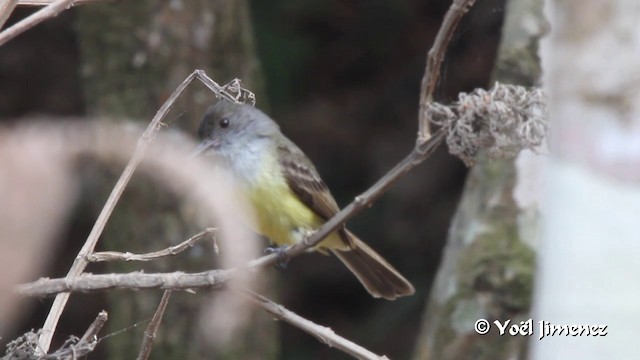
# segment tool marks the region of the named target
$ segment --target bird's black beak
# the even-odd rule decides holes
[[[189,156],[189,158],[193,158],[198,156],[210,148],[214,148],[219,146],[219,141],[218,141],[211,139],[205,139],[198,145],[196,149],[193,150]]]

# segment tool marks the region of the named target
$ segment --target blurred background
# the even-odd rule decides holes
[[[147,123],[174,88],[195,68],[203,69],[221,85],[237,77],[257,95],[257,105],[279,122],[284,133],[301,147],[313,161],[342,207],[380,178],[413,148],[417,127],[418,94],[427,54],[450,0],[349,1],[274,0],[270,1],[178,0],[160,3],[151,1],[94,3],[78,6],[30,30],[0,48],[0,120],[9,127],[38,115],[78,118],[101,116]],[[416,286],[416,295],[391,302],[371,298],[337,260],[315,254],[295,258],[285,270],[269,269],[265,286],[269,296],[302,316],[319,323],[373,351],[397,359],[409,359],[420,334],[421,321],[453,213],[457,205],[467,171],[460,161],[449,156],[444,147],[398,183],[376,203],[349,223],[349,227],[396,266]],[[198,340],[200,309],[216,291],[199,291],[197,295],[175,293],[151,358],[306,359],[349,358],[299,330],[257,311],[251,329],[234,343],[216,347]],[[180,195],[167,193],[146,174],[137,174],[105,232],[98,249],[139,252],[160,249],[179,242],[210,224],[199,224],[191,208],[182,204]],[[103,359],[131,358],[136,355],[146,322],[156,309],[160,291],[73,295],[62,319],[53,348],[71,334],[80,335],[101,308],[110,312],[109,328],[101,334],[110,334],[88,358]],[[461,23],[445,60],[436,100],[447,103],[456,99],[458,93],[489,85],[502,25],[504,0],[479,1]],[[77,161],[80,197],[62,232],[56,235],[59,247],[40,276],[55,277],[65,276],[123,166],[86,157]],[[209,245],[201,245],[182,256],[151,264],[114,264],[89,267],[89,272],[204,270],[216,265]],[[215,99],[203,86],[194,83],[166,121],[171,129],[181,129],[193,134],[204,111]],[[0,345],[28,330],[41,327],[52,301],[30,301],[11,331],[1,335]],[[18,7],[9,20],[7,26],[34,12],[36,8]]]

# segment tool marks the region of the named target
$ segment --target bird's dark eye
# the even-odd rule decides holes
[[[219,121],[219,124],[222,129],[223,128],[227,128],[229,125],[229,120],[228,118],[224,118]]]

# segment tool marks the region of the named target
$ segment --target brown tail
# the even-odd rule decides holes
[[[414,294],[415,290],[411,283],[407,280],[391,265],[377,253],[354,235],[347,231],[343,232],[349,237],[349,242],[351,245],[351,250],[344,251],[338,250],[332,250],[335,255],[343,262],[358,279],[372,296],[378,298],[382,297],[388,300],[393,300],[398,297],[410,295]]]

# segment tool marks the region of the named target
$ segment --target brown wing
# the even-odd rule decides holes
[[[289,140],[283,137],[284,141],[278,146],[278,157],[285,178],[292,191],[299,197],[301,201],[311,209],[319,216],[325,220],[327,220],[334,216],[339,210],[339,208],[326,185],[320,177],[317,171],[311,162],[299,148]]]

